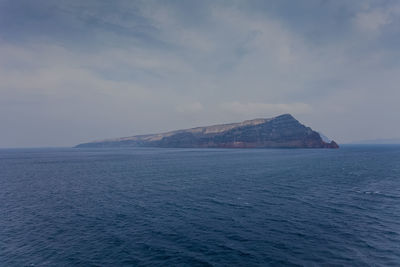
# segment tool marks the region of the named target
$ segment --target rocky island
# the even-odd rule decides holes
[[[164,133],[143,135],[89,142],[77,145],[78,148],[91,147],[153,147],[176,148],[338,148],[337,142],[331,141],[327,141],[322,135],[297,121],[291,114],[285,114],[276,117],[248,120],[238,123],[225,124],[172,131]]]

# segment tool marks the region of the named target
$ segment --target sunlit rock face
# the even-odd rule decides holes
[[[127,146],[140,147],[192,148],[336,148],[340,147],[334,141],[328,142],[323,141],[319,133],[302,124],[289,114],[285,114],[273,118],[265,119],[255,119],[237,123],[217,125],[180,130],[165,133],[134,136],[86,143],[78,145],[77,147],[123,147]]]

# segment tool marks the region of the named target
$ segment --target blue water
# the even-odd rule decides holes
[[[400,265],[400,146],[347,146],[338,150],[296,149],[142,149],[30,149],[0,150],[0,266],[134,266],[138,265],[243,266],[294,265],[317,266],[323,265],[370,266]]]

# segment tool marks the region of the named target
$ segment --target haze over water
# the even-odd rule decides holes
[[[32,149],[0,150],[0,262],[5,266],[54,266],[77,265],[85,266],[146,265],[216,265],[310,265],[380,266],[397,265],[400,261],[400,146],[344,146],[337,150],[298,149],[294,150],[248,149]]]

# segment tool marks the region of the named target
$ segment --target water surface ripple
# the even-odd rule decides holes
[[[294,150],[255,149],[28,149],[0,150],[0,266],[134,266],[138,265],[189,266],[264,266],[290,265],[317,266],[321,265],[372,266],[400,265],[400,146],[348,146],[337,150],[300,149]]]

